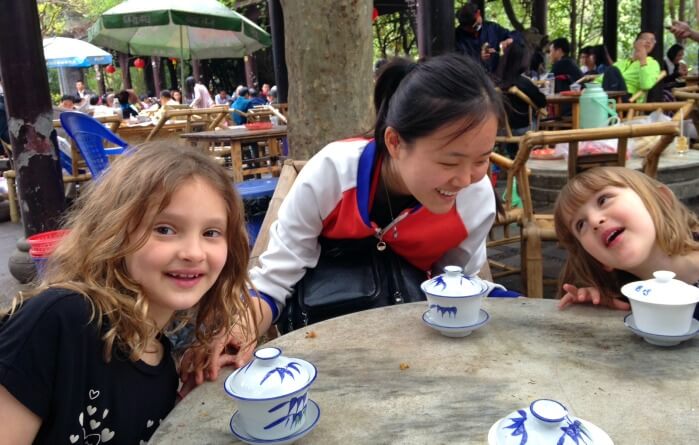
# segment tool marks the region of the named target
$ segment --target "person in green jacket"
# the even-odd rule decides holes
[[[642,32],[637,36],[634,46],[633,54],[630,58],[620,59],[613,65],[620,70],[626,84],[629,95],[632,95],[639,91],[644,91],[643,95],[636,101],[638,103],[645,102],[647,93],[656,83],[661,71],[659,63],[650,54],[656,43],[655,35],[651,32]]]

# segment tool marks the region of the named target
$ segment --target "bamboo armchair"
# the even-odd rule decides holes
[[[529,106],[528,110],[529,114],[529,122],[531,128],[534,123],[537,129],[539,125],[540,119],[547,117],[547,112],[545,108],[538,108],[530,98],[516,86],[511,86],[505,94],[515,96],[524,102]],[[496,143],[508,144],[513,143],[518,144],[522,137],[513,135],[509,121],[505,119],[505,135],[498,135],[496,138]]]
[[[518,190],[522,203],[522,211],[520,219],[521,253],[521,274],[524,290],[529,297],[542,298],[544,285],[542,255],[542,242],[556,240],[553,224],[553,215],[539,213],[534,210],[526,163],[533,148],[544,145],[552,145],[563,142],[569,142],[568,176],[572,177],[576,173],[588,168],[604,165],[617,165],[624,166],[626,161],[626,149],[629,138],[656,135],[662,136],[651,151],[644,163],[644,173],[654,175],[657,170],[657,158],[679,132],[679,121],[641,125],[626,125],[606,128],[571,130],[532,132],[528,133],[522,138],[517,155],[512,162],[503,162],[502,167],[508,171],[508,177],[516,178]],[[605,140],[606,139],[618,139],[618,149],[616,154],[577,156],[578,144],[583,141]],[[512,194],[512,183],[508,180],[506,195],[506,202]]]
[[[496,165],[503,171],[507,172],[507,185],[505,190],[505,194],[502,200],[503,213],[498,213],[489,233],[486,247],[491,248],[521,242],[519,227],[522,223],[523,207],[514,205],[513,198],[514,183],[515,179],[512,168],[513,160],[500,154],[494,152],[490,154],[490,161],[492,165]],[[493,278],[498,278],[520,273],[520,268],[489,258],[488,263]],[[518,228],[513,231],[515,224]],[[498,229],[501,229],[501,237],[500,234]]]
[[[191,132],[193,125],[198,122],[203,122],[205,130],[213,130],[218,126],[228,117],[231,110],[224,105],[208,108],[198,109],[190,108],[186,109],[176,108],[165,108],[155,126],[146,137],[145,142],[151,141],[165,126],[169,120],[179,120],[184,121],[182,126],[177,128],[177,131]]]

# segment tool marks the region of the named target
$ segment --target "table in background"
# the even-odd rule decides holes
[[[552,104],[558,108],[561,104],[571,104],[572,122],[572,129],[576,129],[580,128],[580,121],[579,100],[581,95],[563,95],[559,93],[546,96],[547,104]],[[618,99],[629,94],[625,91],[605,91],[610,99]]]
[[[366,311],[322,322],[273,340],[267,345],[281,347],[285,356],[307,359],[318,367],[318,377],[308,395],[320,405],[321,417],[317,428],[297,444],[425,444],[440,443],[485,444],[488,431],[495,421],[541,397],[559,400],[574,414],[603,428],[617,444],[694,444],[699,434],[699,338],[671,348],[654,347],[632,333],[623,325],[624,312],[579,305],[560,312],[553,300],[523,299],[488,299],[483,306],[491,315],[490,323],[465,338],[446,338],[420,322],[426,303],[407,304]],[[223,391],[223,383],[230,371],[225,371],[216,382],[206,383],[187,396],[161,424],[149,444],[195,443],[220,444],[238,443],[229,431],[229,421],[237,405]],[[316,333],[314,338],[305,338],[307,330]],[[410,367],[401,371],[401,362]]]
[[[192,145],[203,151],[209,151],[225,147],[230,153],[235,181],[242,181],[245,175],[250,175],[264,173],[272,173],[278,175],[281,169],[278,161],[281,155],[280,140],[287,136],[287,125],[276,125],[271,128],[259,130],[248,130],[244,126],[214,131],[206,131],[195,133],[187,133],[180,135]],[[267,149],[267,154],[254,161],[266,163],[267,166],[243,169],[242,152],[242,145],[255,142],[264,142]]]
[[[137,145],[145,142],[147,138],[153,131],[156,126],[157,122],[152,122],[144,124],[129,124],[129,120],[124,120],[122,124],[116,131],[119,137],[129,143],[129,145]],[[150,140],[153,141],[165,139],[179,135],[185,131],[202,130],[206,128],[207,122],[202,121],[188,122],[184,120],[174,120],[165,124]]]

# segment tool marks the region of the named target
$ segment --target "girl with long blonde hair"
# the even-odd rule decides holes
[[[560,243],[569,253],[560,278],[562,284],[560,308],[571,304],[589,302],[627,311],[630,305],[619,297],[622,284],[639,279],[651,279],[653,271],[666,270],[674,272],[678,279],[694,285],[699,284],[699,219],[679,201],[668,187],[640,172],[622,167],[598,167],[579,174],[570,180],[560,193],[554,209],[555,228]]]
[[[132,444],[147,440],[175,404],[179,380],[166,331],[169,326],[194,325],[193,349],[208,351],[214,338],[235,332],[251,346],[256,339],[255,307],[248,292],[250,285],[247,273],[249,254],[242,203],[225,170],[208,157],[189,148],[161,144],[142,147],[117,159],[105,174],[90,185],[66,220],[65,227],[69,231],[49,259],[41,284],[31,292],[18,294],[9,310],[0,313],[0,415],[4,425],[0,443],[89,443]]]

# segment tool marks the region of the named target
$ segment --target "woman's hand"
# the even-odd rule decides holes
[[[599,305],[602,301],[602,297],[598,289],[591,287],[587,287],[579,288],[571,284],[563,284],[563,289],[566,293],[561,299],[558,304],[559,309],[562,309],[573,304],[587,303],[591,303],[594,305]],[[615,298],[610,299],[602,304],[612,309],[623,310],[630,310],[630,304]]]
[[[223,333],[214,339],[210,348],[190,348],[185,352],[180,365],[180,378],[183,383],[178,395],[183,398],[195,387],[202,384],[204,380],[215,381],[221,368],[225,366],[241,367],[249,362],[256,347],[256,340],[248,338],[244,335],[240,325],[236,325],[228,334]]]

